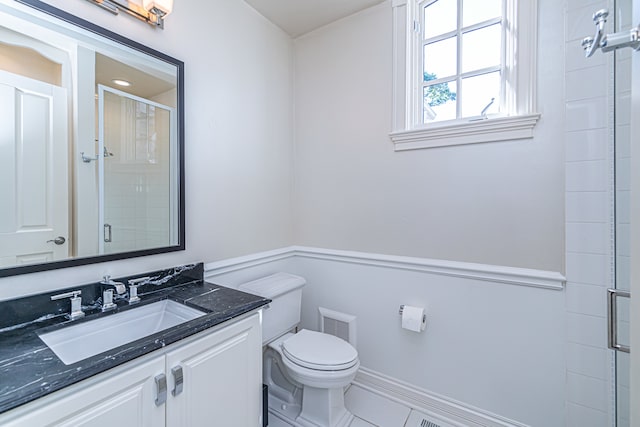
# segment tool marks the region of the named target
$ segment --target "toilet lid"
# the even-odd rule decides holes
[[[337,370],[348,369],[357,363],[357,352],[354,347],[344,340],[328,334],[303,329],[283,342],[282,347],[284,355],[292,362],[304,367],[317,370]]]

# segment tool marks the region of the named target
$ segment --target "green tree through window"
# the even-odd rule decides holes
[[[424,97],[430,107],[433,107],[441,105],[449,101],[456,101],[456,92],[452,92],[449,88],[448,83],[440,83],[428,87]],[[424,72],[424,81],[429,81],[437,79],[437,76],[435,74]]]

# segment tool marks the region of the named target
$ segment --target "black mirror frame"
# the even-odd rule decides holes
[[[97,263],[185,250],[185,168],[184,153],[185,149],[184,104],[184,66],[183,62],[125,37],[38,0],[14,0],[17,2],[26,5],[83,29],[91,32],[176,66],[177,72],[177,97],[178,147],[179,207],[178,212],[179,232],[177,245],[127,252],[68,259],[46,263],[0,268],[0,277],[5,277]]]

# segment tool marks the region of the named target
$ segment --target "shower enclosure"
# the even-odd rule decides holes
[[[611,117],[613,124],[613,197],[614,201],[613,232],[613,286],[608,291],[608,347],[614,351],[613,377],[614,417],[615,425],[620,427],[632,425],[632,396],[638,397],[637,392],[632,389],[632,360],[635,356],[631,351],[632,332],[638,335],[632,327],[632,275],[637,275],[638,261],[637,249],[632,253],[632,249],[637,243],[633,239],[633,227],[640,223],[639,212],[631,206],[639,202],[632,200],[632,188],[638,188],[633,176],[633,157],[638,157],[637,147],[640,130],[632,117],[637,117],[637,100],[640,96],[636,88],[640,56],[640,30],[638,5],[631,0],[615,0],[612,14],[606,9],[594,11],[593,19],[597,29],[594,36],[585,38],[582,44],[587,57],[597,54],[608,53],[613,56],[613,98]],[[633,422],[636,426],[640,421],[634,418]],[[635,198],[639,197],[636,191]]]
[[[99,136],[98,142],[98,175],[99,201],[99,254],[106,254],[168,246],[177,240],[176,220],[178,213],[176,179],[177,168],[175,151],[177,147],[174,134],[175,112],[173,108],[99,84],[98,91]]]
[[[615,349],[615,394],[616,426],[630,426],[630,293],[631,289],[630,272],[630,236],[631,216],[630,201],[631,131],[631,83],[632,55],[638,55],[632,48],[614,50],[614,149],[615,249],[615,289],[609,289],[609,347]],[[628,33],[632,28],[632,0],[616,0],[614,23],[616,33]]]

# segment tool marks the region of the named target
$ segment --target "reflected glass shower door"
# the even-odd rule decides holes
[[[155,102],[100,85],[99,90],[99,144],[98,175],[99,189],[99,254],[105,254],[168,246],[176,242],[177,231],[172,224],[177,224],[177,207],[173,201],[177,200],[176,175],[177,165],[171,152],[177,149],[173,123],[175,119],[174,109]]]
[[[617,313],[616,319],[617,343],[627,349],[630,345],[630,300],[625,293],[631,291],[630,270],[630,242],[631,208],[630,188],[631,184],[631,105],[632,93],[631,88],[632,56],[640,54],[629,48],[615,50],[615,77],[614,81],[615,95],[614,119],[615,153],[615,287],[619,295],[616,299]],[[618,427],[630,426],[630,354],[623,351],[615,351],[615,365],[616,419]],[[616,0],[614,21],[616,32],[633,29],[633,0]]]

